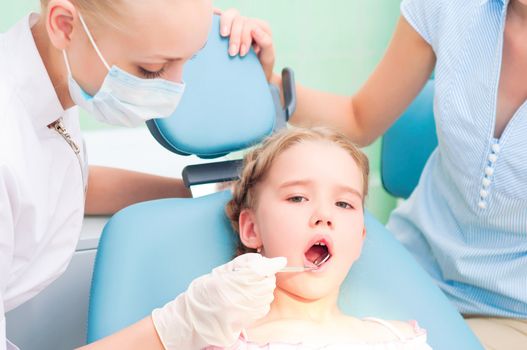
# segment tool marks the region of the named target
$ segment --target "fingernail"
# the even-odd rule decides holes
[[[245,56],[247,53],[247,48],[245,44],[242,44],[240,50],[240,56]]]
[[[229,49],[229,53],[231,56],[235,56],[237,53],[238,46],[235,44],[231,44]]]
[[[222,25],[221,31],[221,35],[223,36],[227,36],[228,34],[228,28],[225,24],[223,27]]]

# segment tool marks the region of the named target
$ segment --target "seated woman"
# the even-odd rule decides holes
[[[366,233],[364,223],[364,200],[367,193],[369,167],[367,157],[345,137],[328,129],[290,129],[277,133],[246,155],[240,180],[235,183],[232,200],[227,204],[227,213],[239,238],[238,255],[234,260],[193,281],[186,292],[165,307],[179,312],[179,317],[192,320],[187,323],[195,330],[195,339],[208,340],[207,349],[431,349],[426,340],[426,332],[414,322],[388,321],[375,318],[359,319],[343,314],[337,303],[340,287],[353,263],[359,258]],[[153,322],[158,329],[168,323],[153,312]],[[172,344],[182,344],[170,339],[160,339],[168,350]],[[179,331],[174,330],[175,340]]]

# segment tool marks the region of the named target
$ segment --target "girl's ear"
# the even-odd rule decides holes
[[[249,248],[256,249],[262,246],[262,242],[257,225],[255,221],[254,213],[249,209],[245,209],[241,211],[239,218],[239,233],[242,244]]]
[[[67,48],[71,40],[71,37],[74,31],[74,25],[77,14],[75,7],[69,0],[51,0],[48,4],[46,11],[46,13],[42,14],[46,19],[46,28],[51,42],[54,47],[60,50]]]

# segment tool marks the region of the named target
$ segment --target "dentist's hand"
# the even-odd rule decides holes
[[[274,290],[276,286],[276,280],[275,273],[287,265],[287,259],[282,257],[269,259],[255,253],[249,253],[240,256],[226,264],[216,268],[209,274],[200,277],[193,281],[186,291],[160,309],[155,309],[152,313],[152,318],[158,334],[165,348],[169,350],[176,349],[201,349],[208,345],[228,347],[236,343],[242,330],[267,314],[270,309],[270,305],[274,298]]]
[[[233,56],[237,55],[244,56],[248,53],[251,46],[252,46],[259,59],[265,73],[267,80],[270,81],[272,76],[275,59],[275,52],[272,37],[272,32],[270,27],[267,22],[259,19],[241,16],[239,12],[235,9],[230,9],[223,11],[215,8],[215,13],[221,15],[220,22],[220,34],[225,37],[230,36],[229,43],[229,54]]]

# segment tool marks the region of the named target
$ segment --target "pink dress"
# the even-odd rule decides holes
[[[392,325],[388,322],[377,318],[363,318],[365,320],[379,323],[389,329],[397,338],[396,340],[373,342],[336,343],[323,346],[315,346],[304,343],[294,343],[296,344],[278,342],[270,343],[264,345],[260,345],[250,341],[242,335],[239,339],[236,344],[231,347],[227,348],[212,346],[207,346],[204,350],[291,350],[297,349],[312,350],[345,350],[413,350],[433,350],[427,343],[427,335],[425,330],[419,327],[416,321],[408,321],[414,330],[414,335],[410,337],[404,335]]]

